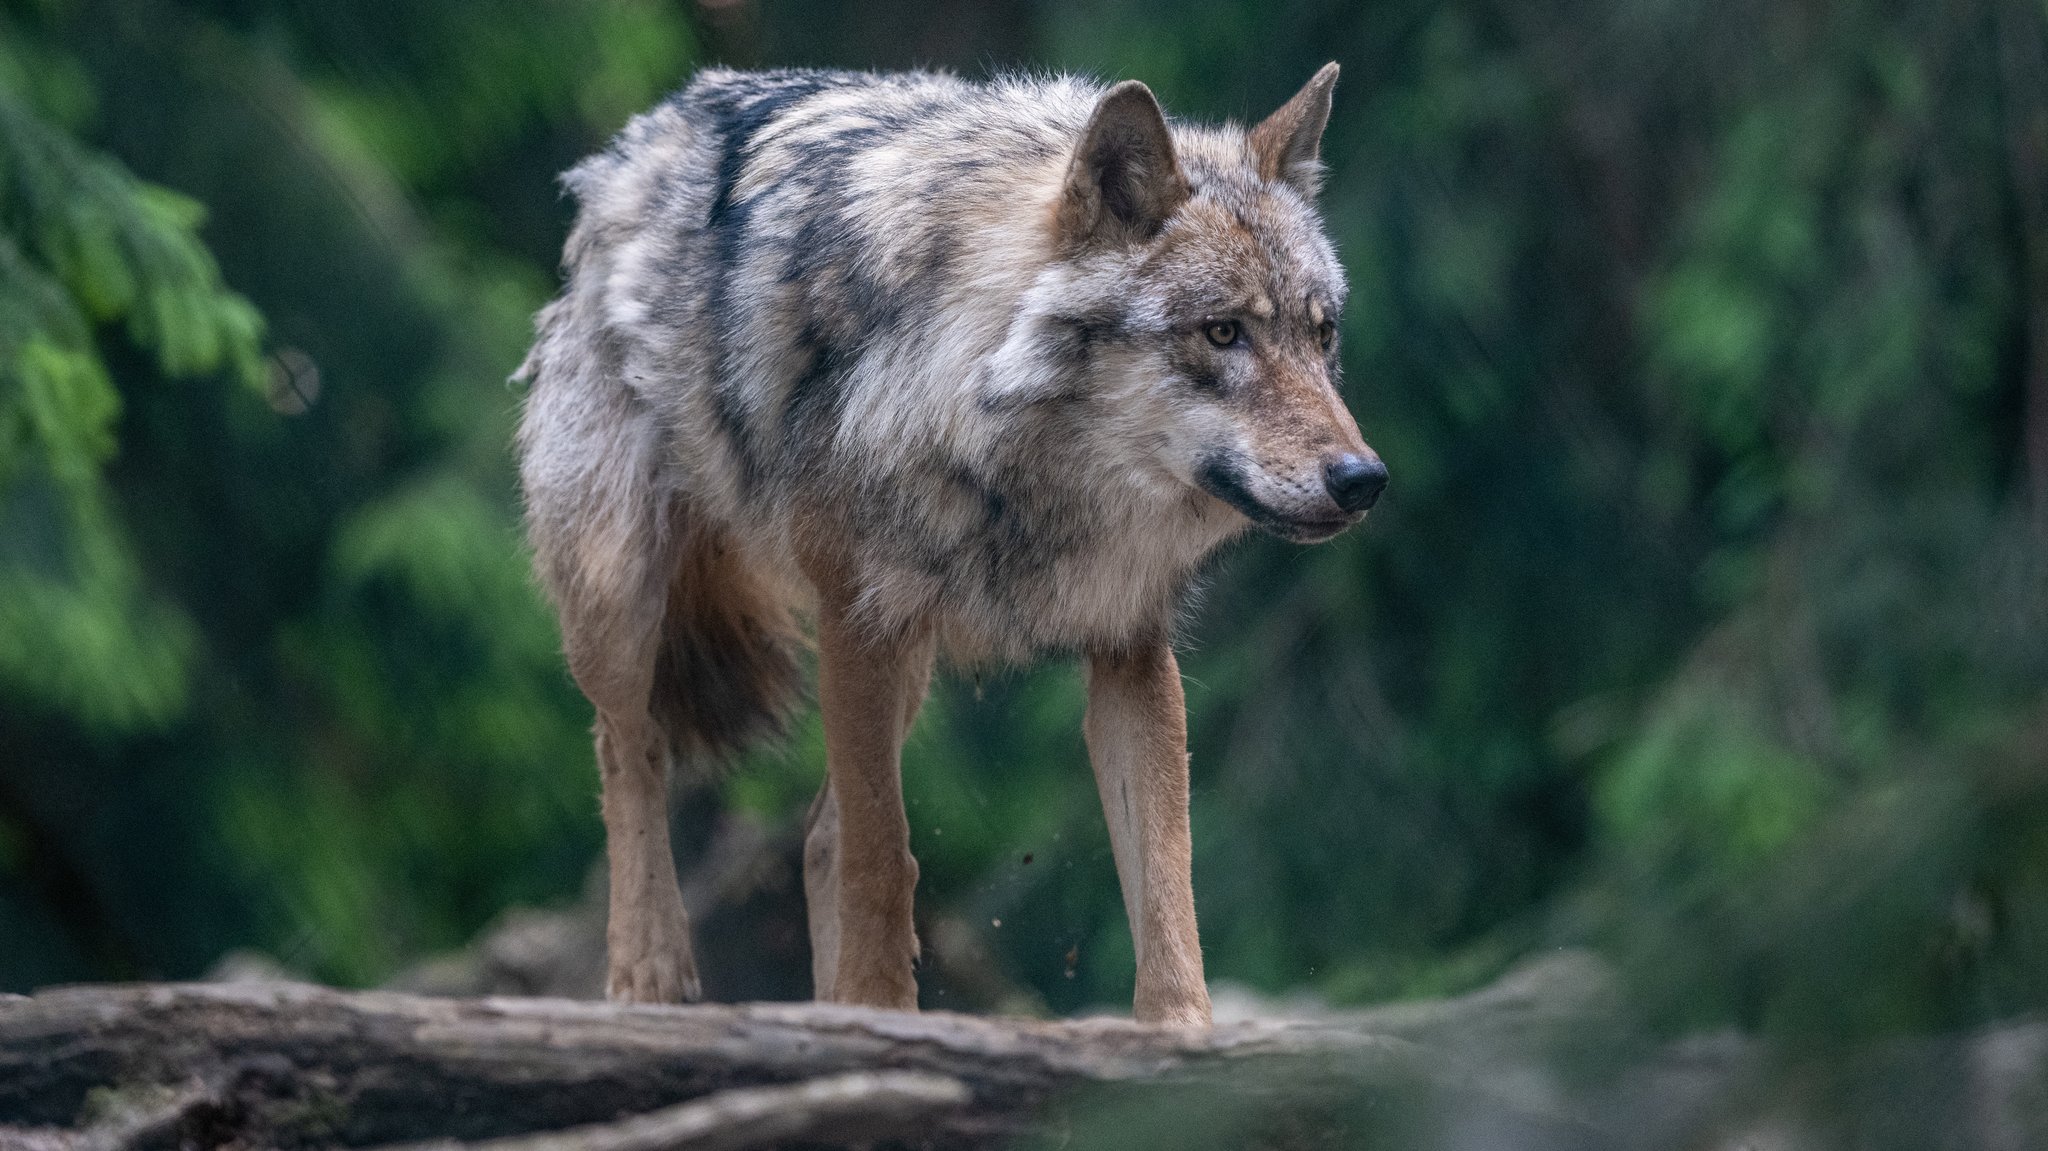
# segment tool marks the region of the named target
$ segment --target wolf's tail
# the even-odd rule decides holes
[[[704,764],[728,758],[758,739],[781,734],[801,697],[803,636],[783,595],[749,567],[722,532],[684,523],[679,546],[680,559],[669,585],[649,708],[668,740],[672,763]]]

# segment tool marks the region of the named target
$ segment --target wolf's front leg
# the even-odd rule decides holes
[[[807,815],[803,859],[803,874],[812,957],[814,997],[828,998],[837,978],[840,933],[838,921],[840,829],[837,805],[829,775]],[[902,738],[906,741],[927,694],[935,650],[928,641],[921,654],[912,652],[902,725]]]
[[[1208,1027],[1212,1008],[1205,985],[1192,891],[1185,705],[1176,660],[1170,646],[1162,641],[1130,651],[1094,654],[1090,661],[1088,707],[1084,730],[1103,803],[1137,957],[1134,1016],[1138,1022]]]
[[[642,717],[620,720],[599,712],[597,746],[602,775],[602,811],[607,834],[610,897],[607,930],[608,968],[607,997],[618,1002],[675,1003],[702,997],[685,912],[681,902],[669,834],[665,759],[658,749],[650,721]]]
[[[816,996],[822,1000],[915,1010],[918,1001],[914,967],[919,952],[911,914],[918,870],[911,853],[901,788],[900,757],[903,736],[929,674],[932,646],[928,634],[876,637],[853,626],[845,617],[849,599],[820,579],[819,640],[820,666],[819,690],[827,753],[828,791],[819,801],[830,808],[815,813],[813,831],[828,828],[807,851],[807,894],[812,895],[813,943],[835,953],[815,956]],[[812,852],[830,853],[813,867]]]

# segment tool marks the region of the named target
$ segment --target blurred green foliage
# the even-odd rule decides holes
[[[1644,0],[1387,0],[1378,4],[993,0],[958,5],[499,0],[490,4],[4,0],[0,19],[0,900],[0,988],[67,978],[195,974],[228,946],[257,945],[325,978],[362,983],[466,936],[506,904],[571,899],[599,845],[587,721],[524,568],[507,443],[519,396],[508,387],[569,218],[551,178],[701,63],[1062,67],[1146,79],[1179,115],[1256,118],[1333,55],[1343,64],[1324,205],[1354,284],[1344,332],[1348,396],[1395,481],[1368,527],[1310,551],[1255,540],[1220,563],[1189,633],[1198,891],[1211,975],[1357,1001],[1467,988],[1540,946],[1588,942],[1619,962],[1651,1016],[1671,1028],[1736,1024],[1822,1038],[1959,1025],[2044,1005],[2048,936],[2048,16],[2038,2],[1673,5]],[[941,684],[905,757],[924,906],[980,926],[1008,972],[1061,1011],[1128,997],[1131,947],[1078,730],[1083,695],[1069,667]],[[816,722],[726,779],[727,800],[778,819],[802,811],[821,771]]]
[[[117,162],[81,147],[35,107],[38,88],[58,89],[60,80],[38,85],[37,61],[9,41],[0,47],[16,90],[0,88],[0,329],[0,601],[0,678],[13,692],[116,731],[163,720],[183,708],[192,628],[184,613],[151,597],[107,486],[104,467],[114,453],[122,400],[94,339],[95,328],[119,326],[127,345],[152,357],[157,373],[169,378],[224,373],[259,382],[261,323],[252,305],[224,288],[213,259],[197,235],[204,208],[185,196],[137,180]]]

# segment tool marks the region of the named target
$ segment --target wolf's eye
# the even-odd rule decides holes
[[[1318,337],[1320,348],[1325,352],[1330,351],[1334,343],[1337,329],[1333,321],[1325,320],[1318,326]]]
[[[1213,321],[1205,325],[1204,333],[1209,342],[1218,347],[1228,347],[1238,342],[1241,334],[1239,326],[1235,321],[1222,320],[1224,321]]]

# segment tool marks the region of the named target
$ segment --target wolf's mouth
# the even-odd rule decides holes
[[[1319,517],[1297,517],[1284,515],[1259,501],[1246,486],[1242,473],[1230,457],[1218,454],[1205,459],[1196,470],[1195,479],[1206,492],[1234,507],[1260,528],[1280,538],[1299,543],[1318,543],[1333,537],[1363,518],[1363,513]]]
[[[1290,520],[1284,521],[1285,527],[1263,522],[1260,526],[1272,533],[1292,542],[1307,544],[1320,543],[1336,536],[1354,524],[1359,517],[1347,517],[1334,519]]]

